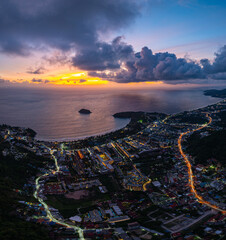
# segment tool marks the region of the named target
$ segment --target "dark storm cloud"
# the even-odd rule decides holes
[[[108,79],[113,81],[122,82],[131,82],[154,81],[163,80],[167,81],[176,80],[194,79],[204,77],[202,69],[199,64],[191,60],[188,60],[184,58],[177,58],[175,54],[170,53],[166,52],[153,54],[150,48],[145,47],[138,53],[134,53],[132,50],[125,58],[121,63],[122,68],[118,71],[119,72],[107,74],[103,72],[91,72],[90,75],[93,76],[97,76]]]
[[[117,37],[110,43],[105,42],[100,40],[100,36],[118,30],[131,24],[135,17],[139,15],[142,5],[147,2],[152,4],[157,1],[135,0],[25,0],[0,0],[0,52],[12,55],[28,56],[34,50],[46,49],[47,56],[41,58],[51,65],[58,64],[64,65],[67,64],[88,71],[90,76],[100,77],[111,81],[122,82],[131,82],[154,81],[162,80],[171,82],[178,81],[188,81],[191,79],[226,79],[226,46],[222,47],[215,55],[215,59],[212,63],[207,59],[202,59],[199,63],[186,58],[177,58],[175,54],[166,52],[153,54],[152,50],[146,47],[142,48],[141,52],[135,53],[132,46],[122,41],[122,37]],[[44,73],[45,69],[41,67],[36,69],[32,68],[26,71],[31,74],[40,74]],[[47,80],[33,78],[31,82],[36,82],[47,83]],[[58,53],[48,56],[48,54],[55,51]],[[53,50],[48,51],[50,48],[57,48]]]
[[[136,79],[145,81],[150,80],[174,80],[181,79],[198,78],[202,78],[202,72],[201,68],[198,64],[193,61],[182,58],[177,58],[175,54],[170,53],[166,52],[153,54],[151,50],[146,47],[144,47],[140,53],[140,57],[136,60],[134,65],[136,72]]]
[[[27,72],[27,73],[32,74],[43,74],[45,72],[45,68],[44,67],[40,67],[36,69],[29,68]]]
[[[208,78],[218,80],[226,80],[226,72],[219,72],[221,73],[210,74],[209,73]]]
[[[0,51],[5,53],[21,55],[25,56],[29,54],[29,50],[39,48],[43,45],[57,48],[66,51],[74,47],[78,52],[82,49],[92,48],[101,47],[98,38],[99,34],[117,30],[128,25],[139,13],[140,8],[136,0],[119,0],[115,1],[109,0],[55,0],[0,0]]]
[[[110,44],[108,43],[102,42],[96,43],[95,47],[92,49],[87,49],[78,54],[72,59],[73,63],[73,65],[81,69],[88,70],[97,70],[116,69],[120,68],[122,62],[128,59],[133,56],[133,50],[132,46],[122,42],[121,37],[116,37]]]
[[[219,51],[215,53],[215,58],[212,64],[210,62],[208,59],[203,59],[200,61],[203,67],[203,71],[211,77],[215,79],[225,79],[226,77],[226,45],[223,46],[223,47],[219,49]]]

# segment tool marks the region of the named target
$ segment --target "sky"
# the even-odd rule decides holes
[[[0,0],[0,85],[39,85],[46,86],[53,85],[86,86],[113,86],[151,84],[151,86],[169,84],[169,85],[188,84],[222,85],[226,84],[226,1],[222,0],[97,0],[19,0]]]

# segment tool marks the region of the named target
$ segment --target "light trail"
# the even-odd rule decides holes
[[[36,178],[35,183],[36,186],[35,191],[33,195],[39,202],[41,204],[42,204],[50,221],[52,221],[56,223],[65,227],[74,229],[79,235],[79,239],[81,240],[85,240],[83,232],[85,230],[77,226],[66,223],[63,221],[59,220],[53,216],[51,212],[47,203],[45,203],[43,199],[38,195],[40,187],[39,180],[40,182],[40,179],[47,176],[51,173],[55,174],[59,172],[60,172],[60,168],[58,164],[57,158],[53,155],[54,151],[49,148],[46,146],[44,146],[48,148],[54,160],[56,168],[56,171],[52,170],[51,171],[40,176]],[[108,227],[104,227],[106,228],[102,228],[102,230],[110,230],[113,228]],[[89,230],[96,230],[96,228],[89,228]]]
[[[193,177],[194,179],[194,177],[191,164],[187,156],[184,152],[182,148],[182,140],[184,136],[192,132],[198,131],[204,128],[209,125],[212,121],[212,118],[208,115],[210,114],[206,113],[206,117],[209,119],[208,123],[207,123],[200,127],[196,129],[181,133],[178,139],[178,146],[180,153],[184,160],[187,166],[188,170],[187,170],[189,178],[189,184],[191,191],[195,196],[199,203],[203,204],[213,209],[221,212],[224,214],[226,214],[226,210],[221,209],[217,206],[214,205],[209,202],[204,200],[197,192],[195,188]]]
[[[83,233],[83,232],[82,228],[78,227],[74,225],[69,224],[57,219],[54,217],[49,209],[49,207],[39,195],[40,184],[39,183],[40,179],[47,176],[51,173],[57,174],[56,173],[60,172],[60,170],[57,159],[53,154],[53,151],[50,149],[49,149],[52,156],[54,160],[56,168],[56,171],[52,171],[48,173],[46,173],[42,175],[37,178],[36,177],[35,183],[35,187],[36,185],[35,191],[33,195],[43,206],[46,212],[47,216],[49,219],[49,220],[54,222],[65,227],[74,229],[79,235],[79,239],[84,240],[85,240]]]
[[[35,191],[33,195],[39,202],[41,204],[42,204],[50,221],[52,221],[56,223],[65,227],[74,229],[79,235],[79,239],[84,240],[85,240],[83,233],[83,229],[74,225],[69,224],[57,219],[54,217],[49,209],[49,207],[39,195],[40,184],[39,183],[40,179],[47,176],[51,173],[57,174],[56,173],[60,172],[60,170],[57,159],[54,155],[54,151],[49,148],[48,148],[53,158],[55,163],[56,169],[55,171],[51,171],[40,176],[36,178],[35,183],[35,187],[36,185]],[[208,123],[196,129],[182,133],[180,135],[178,139],[178,146],[180,153],[184,159],[187,166],[188,167],[189,183],[191,191],[195,196],[198,200],[199,203],[209,206],[211,208],[221,212],[226,215],[226,211],[221,209],[218,207],[206,201],[199,195],[198,194],[195,188],[194,183],[192,169],[190,162],[185,154],[182,149],[182,138],[187,134],[193,132],[198,131],[204,128],[209,125],[212,121],[212,118],[206,112],[206,116],[209,120],[210,121]],[[150,180],[144,184],[143,188],[146,190],[146,185],[152,181]],[[163,121],[164,122],[170,117],[166,117]],[[136,167],[135,169],[139,171]],[[107,229],[111,229],[109,228],[104,228]]]
[[[147,191],[147,185],[151,183],[151,179],[149,180],[143,184],[143,190],[146,191]]]

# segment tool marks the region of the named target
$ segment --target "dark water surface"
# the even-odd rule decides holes
[[[99,90],[71,89],[42,89],[20,88],[0,88],[0,124],[4,123],[13,126],[29,127],[33,129],[38,133],[37,138],[43,140],[67,140],[105,133],[125,126],[129,121],[129,119],[113,119],[112,114],[123,111],[139,111],[173,113],[200,107],[217,102],[219,99],[203,95],[203,89],[177,90],[152,90],[148,89],[130,90],[119,90],[103,89]],[[82,115],[77,112],[82,108],[90,109],[93,113],[89,115]]]

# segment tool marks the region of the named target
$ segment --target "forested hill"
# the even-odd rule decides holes
[[[188,153],[192,155],[195,159],[196,164],[200,163],[205,165],[207,161],[207,160],[212,158],[217,160],[218,161],[224,166],[226,166],[226,136],[226,130],[222,130],[220,131],[216,131],[212,133],[208,136],[204,137],[201,138],[200,134],[197,133],[193,134],[188,138],[187,143],[188,148],[187,149]]]
[[[13,239],[22,240],[29,240],[34,239],[41,240],[45,240],[49,239],[48,233],[45,227],[37,225],[37,224],[25,221],[24,219],[19,216],[21,215],[17,210],[19,205],[18,201],[25,201],[30,200],[23,194],[24,190],[24,185],[31,176],[35,176],[39,170],[37,169],[40,167],[44,167],[46,159],[31,152],[23,148],[17,146],[8,141],[4,141],[4,140],[0,135],[0,204],[0,239],[9,240]],[[15,139],[13,143],[17,144]],[[2,153],[7,152],[7,155]]]
[[[226,89],[221,90],[211,89],[213,90],[208,90],[204,91],[204,95],[213,97],[222,98],[226,98]]]

